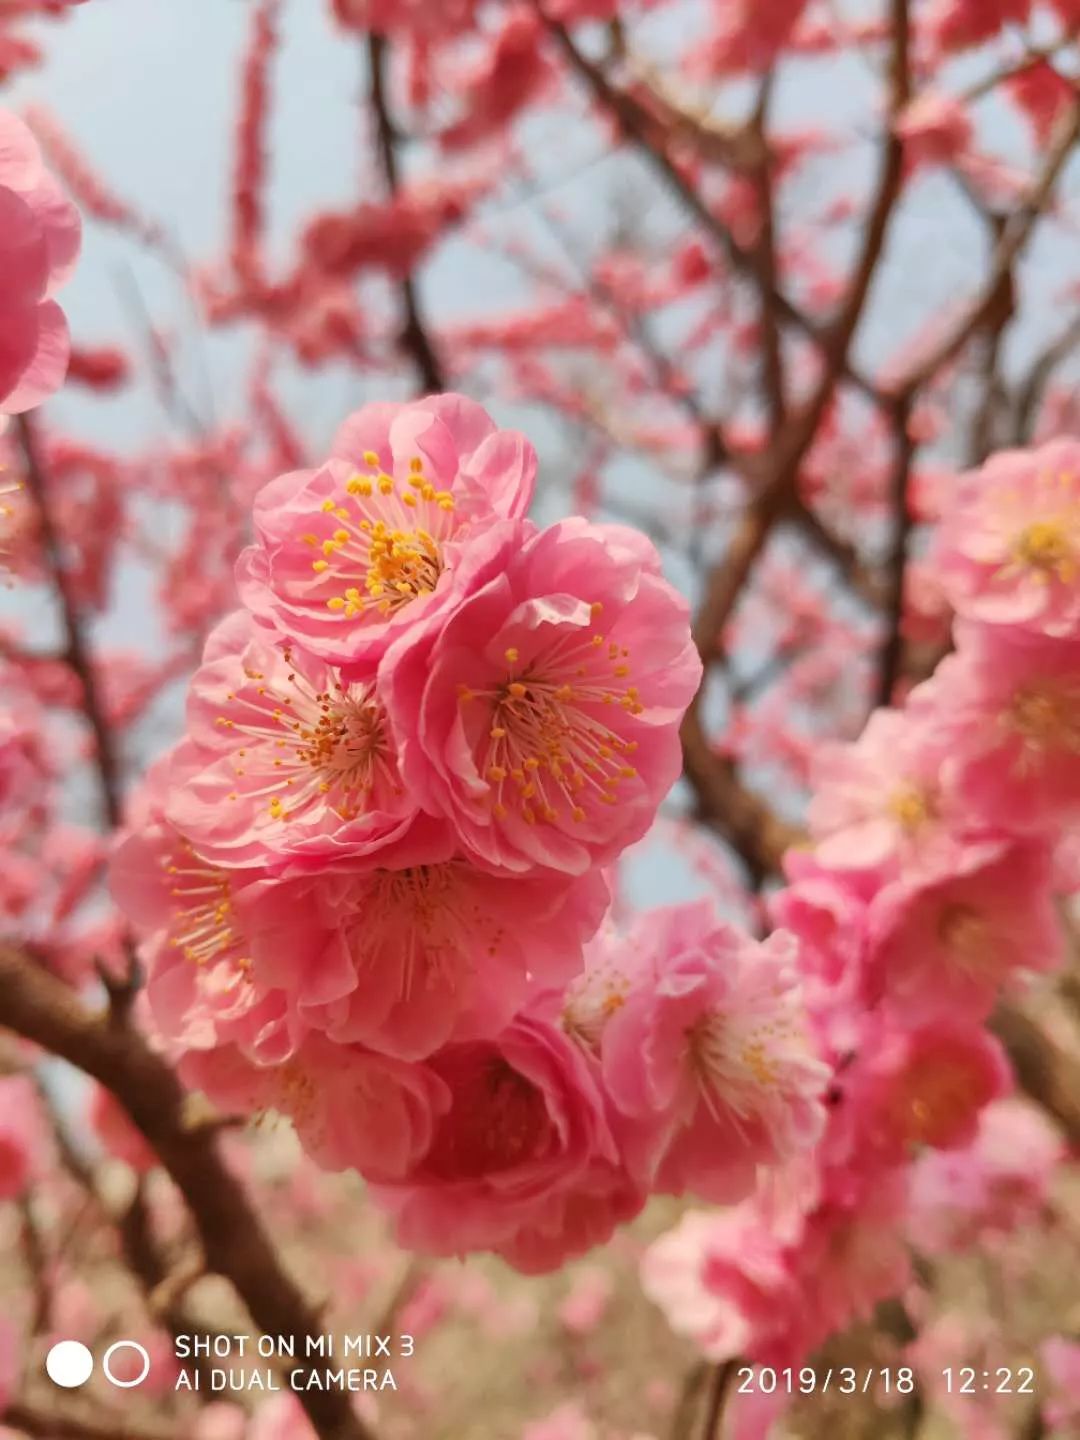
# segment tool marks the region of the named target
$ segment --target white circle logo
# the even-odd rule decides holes
[[[56,1386],[67,1389],[78,1388],[85,1384],[93,1372],[94,1360],[92,1353],[86,1345],[74,1340],[67,1340],[58,1343],[49,1350],[45,1362],[46,1373]]]
[[[133,1388],[144,1382],[150,1370],[150,1356],[143,1346],[131,1340],[119,1340],[108,1347],[102,1361],[102,1368],[106,1377],[113,1386],[119,1388]],[[125,1380],[116,1378],[110,1368],[111,1357],[117,1352],[126,1349],[134,1350],[142,1357],[143,1367],[137,1378]]]

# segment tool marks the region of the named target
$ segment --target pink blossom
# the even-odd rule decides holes
[[[983,468],[966,477],[947,508],[933,553],[947,597],[960,617],[997,624],[1020,625],[1054,636],[1074,635],[1080,625],[1080,441],[1058,438],[1037,449],[1004,451],[992,457]]]
[[[941,782],[941,768],[948,750],[947,739],[931,710],[914,715],[880,709],[871,716],[860,738],[851,744],[833,742],[819,747],[812,772],[813,797],[808,812],[809,825],[817,843],[817,860],[827,868],[873,871],[934,856],[944,841],[951,804]]]
[[[859,1194],[857,1202],[826,1193],[808,1213],[781,1220],[762,1194],[726,1212],[691,1212],[646,1252],[641,1271],[645,1292],[661,1306],[672,1329],[694,1338],[707,1357],[717,1361],[741,1355],[749,1361],[783,1366],[796,1364],[828,1336],[858,1318],[868,1318],[877,1302],[901,1288],[909,1270],[906,1250],[897,1225],[906,1194],[900,1177],[885,1175]]]
[[[903,142],[906,162],[911,169],[953,164],[972,146],[974,127],[967,109],[962,102],[949,95],[927,89],[905,107],[896,121],[895,132]]]
[[[1052,852],[1041,842],[990,841],[967,844],[939,872],[906,878],[885,887],[870,905],[868,924],[868,981],[871,1000],[883,1000],[892,1012],[912,1022],[956,1014],[976,1019],[989,1013],[1005,980],[1016,971],[1050,970],[1063,959],[1063,937],[1054,902]]]
[[[846,974],[860,971],[865,945],[865,920],[868,900],[875,888],[862,883],[858,872],[840,870],[834,872],[819,864],[812,854],[794,849],[785,856],[784,866],[791,882],[770,899],[770,916],[777,925],[793,933],[799,940],[799,962],[802,973],[815,973],[828,982],[836,982]]]
[[[209,859],[227,868],[264,864],[280,870],[288,860],[297,865],[412,863],[449,858],[453,838],[438,824],[423,823],[416,804],[401,782],[394,739],[374,673],[351,679],[284,641],[276,642],[238,612],[220,624],[209,639],[203,665],[192,680],[188,703],[188,743],[183,747],[184,785],[175,785],[167,803],[167,817]]]
[[[247,1415],[239,1406],[219,1401],[212,1401],[200,1407],[193,1421],[193,1440],[248,1440]]]
[[[558,1307],[558,1317],[564,1328],[574,1334],[584,1335],[593,1332],[602,1321],[611,1300],[613,1288],[613,1278],[610,1271],[594,1267],[578,1270],[575,1275],[569,1292]]]
[[[521,1433],[521,1440],[597,1440],[597,1431],[577,1401],[569,1401],[558,1407],[545,1418],[528,1424]]]
[[[642,1261],[640,1275],[645,1294],[662,1309],[674,1332],[692,1338],[706,1357],[714,1361],[762,1355],[776,1341],[786,1336],[799,1295],[785,1240],[764,1223],[751,1205],[743,1205],[721,1212],[687,1211],[678,1224],[650,1246]]]
[[[361,1043],[405,1059],[421,1058],[449,1041],[492,1036],[509,1022],[532,988],[565,983],[581,963],[581,945],[597,927],[609,897],[599,872],[578,878],[542,876],[493,876],[458,858],[439,863],[358,873],[351,869],[287,883],[263,882],[247,887],[237,902],[252,944],[253,974],[262,986],[285,991],[303,1022],[344,1043]]]
[[[409,635],[388,654],[381,671],[392,723],[402,736],[402,775],[421,805],[452,820],[464,849],[486,864],[521,872],[537,865],[576,874],[608,861],[644,833],[680,769],[679,721],[699,681],[702,666],[690,639],[686,602],[660,577],[658,555],[644,538],[618,527],[594,526],[578,518],[556,524],[536,535],[521,530],[504,552],[500,573],[472,594],[424,646]]]
[[[491,1250],[529,1273],[552,1269],[608,1238],[615,1226],[638,1212],[645,1196],[624,1173],[596,1073],[582,1051],[540,1014],[521,1014],[496,1040],[450,1046],[427,1062],[450,1096],[450,1107],[437,1118],[431,1145],[398,1186],[379,1188],[375,1199],[394,1216],[397,1242],[408,1248],[447,1256],[477,1249]]]
[[[966,1147],[928,1151],[919,1157],[912,1174],[911,1235],[914,1242],[928,1252],[963,1251],[985,1239],[986,1232],[1009,1233],[1038,1218],[1048,1200],[1053,1179],[1066,1151],[1062,1137],[1039,1109],[1023,1100],[1005,1097],[990,1104],[979,1114],[975,1136]]]
[[[248,940],[240,925],[235,903],[242,877],[203,860],[186,839],[163,819],[160,808],[169,783],[170,763],[168,756],[149,772],[129,828],[120,837],[110,864],[109,884],[114,900],[129,918],[143,942],[141,953],[147,968],[146,995],[154,1021],[165,1038],[186,1048],[212,1049],[220,1043],[240,1043],[251,1055],[282,1057],[293,1045],[284,995],[267,991],[252,980]]]
[[[532,447],[516,432],[497,430],[482,408],[460,396],[445,395],[404,405],[373,404],[351,416],[338,433],[330,460],[318,470],[294,472],[271,482],[256,497],[254,518],[257,542],[242,553],[236,572],[241,598],[259,622],[327,661],[340,664],[379,656],[396,636],[407,634],[412,644],[424,628],[441,623],[497,556],[502,529],[494,521],[523,515],[530,501],[536,462]]]
[[[970,821],[1017,831],[1043,833],[1080,812],[1080,641],[991,626],[958,624],[955,629],[956,653],[944,661],[931,681],[915,693],[914,702],[944,716],[952,739],[949,781],[956,803],[966,811]]]
[[[31,1081],[23,1075],[0,1077],[0,1201],[15,1199],[25,1192],[33,1177],[41,1157],[42,1143],[41,1127],[42,1119],[37,1096]]]
[[[498,32],[492,37],[485,55],[463,79],[461,87],[465,116],[440,134],[440,142],[445,150],[457,150],[503,136],[519,111],[534,102],[550,82],[553,72],[543,50],[541,25],[536,15],[528,9],[511,9]]]
[[[285,1063],[266,1067],[250,1063],[235,1047],[221,1046],[211,1051],[192,1051],[180,1060],[180,1071],[187,1084],[206,1093],[225,1112],[245,1115],[272,1109],[290,1118],[305,1150],[324,1170],[354,1169],[373,1182],[386,1183],[399,1180],[411,1172],[438,1136],[438,1117],[446,1111],[451,1097],[443,1080],[432,1071],[368,1052],[357,1046],[336,1045],[319,1035],[308,1035]]]
[[[975,1136],[981,1109],[1007,1092],[1012,1082],[1011,1069],[997,1040],[968,1020],[958,1019],[935,1020],[915,1030],[885,1032],[858,1072],[859,1105],[863,1112],[863,1133],[855,1142],[898,1163],[911,1148],[923,1146],[946,1149],[969,1144]]]
[[[784,1352],[790,1364],[831,1335],[849,1326],[853,1319],[869,1320],[879,1302],[902,1291],[909,1277],[911,1261],[901,1228],[907,1200],[907,1185],[903,1171],[879,1175],[854,1194],[836,1198],[827,1190],[821,1204],[809,1215],[790,1253],[803,1295]]]
[[[340,25],[363,32],[373,31],[377,33],[428,36],[434,31],[437,35],[453,34],[467,28],[472,22],[476,0],[447,0],[433,14],[429,0],[332,0],[332,8]]]
[[[783,1159],[812,1144],[824,1125],[821,1099],[829,1069],[814,1055],[801,1003],[794,938],[779,931],[760,944],[717,922],[707,902],[651,912],[641,924],[639,965],[631,971],[630,986],[603,1028],[601,1043],[604,1083],[616,1106],[641,1128],[634,1148],[652,1188],[676,1195],[689,1191],[720,1203],[741,1197],[752,1186],[757,1165]]]
[[[17,414],[36,406],[61,386],[68,365],[69,340],[66,318],[52,296],[70,275],[81,247],[81,217],[45,168],[37,145],[29,129],[12,112],[0,110],[0,367],[0,414]]]
[[[733,0],[730,4],[713,8],[716,18],[714,31],[705,48],[703,64],[711,75],[726,74],[747,70],[768,69],[786,46],[807,5],[807,0],[776,0],[765,6],[754,0]]]
[[[1032,0],[932,0],[924,19],[928,32],[943,50],[952,51],[975,47],[993,38],[1005,26],[1011,23],[1024,24],[1029,18]]]
[[[139,1174],[145,1174],[160,1163],[154,1151],[112,1093],[103,1086],[95,1083],[89,1092],[87,1117],[90,1127],[108,1153],[128,1165]]]
[[[1050,63],[1044,61],[1026,66],[1007,81],[1005,88],[1015,104],[1029,122],[1039,144],[1044,146],[1050,143],[1061,116],[1068,110],[1074,94],[1073,84],[1057,71]],[[1073,22],[1080,18],[1079,11]]]
[[[1063,1428],[1080,1420],[1080,1343],[1054,1335],[1044,1342],[1039,1356],[1052,1386],[1052,1395],[1044,1409],[1044,1417],[1049,1426]]]

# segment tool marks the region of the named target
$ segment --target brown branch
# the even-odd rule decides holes
[[[21,1243],[24,1259],[31,1280],[35,1301],[30,1334],[36,1337],[49,1327],[52,1308],[52,1287],[49,1271],[49,1259],[30,1197],[25,1197],[19,1202]]]
[[[398,133],[391,117],[387,89],[388,44],[384,36],[372,32],[367,41],[370,86],[369,97],[375,121],[377,149],[385,183],[391,199],[397,193],[400,183],[397,148],[399,142]],[[400,293],[406,319],[399,338],[400,348],[414,361],[424,392],[433,393],[445,390],[442,367],[429,337],[414,277],[410,273],[400,281]]]
[[[1016,397],[1011,440],[1013,444],[1024,445],[1031,442],[1038,411],[1047,387],[1056,369],[1067,360],[1080,345],[1080,315],[1072,320],[1068,326],[1041,354],[1032,367]]]
[[[894,120],[910,99],[910,45],[909,0],[892,0],[889,120],[877,190],[867,221],[860,251],[839,314],[823,335],[824,371],[812,395],[781,434],[771,459],[772,483],[794,494],[798,470],[832,402],[841,379],[851,372],[850,351],[884,252],[895,209],[903,188],[903,145],[895,129]]]
[[[728,1399],[737,1373],[738,1361],[733,1359],[715,1366],[701,1435],[703,1440],[720,1440],[721,1429]]]
[[[894,435],[895,452],[890,480],[890,504],[894,530],[888,565],[888,591],[885,638],[882,647],[877,692],[877,705],[889,706],[900,673],[903,655],[904,596],[908,547],[912,526],[909,492],[912,465],[916,447],[910,432],[910,403],[903,403],[896,414]]]
[[[1073,1147],[1080,1145],[1080,1068],[1046,1033],[1036,1021],[1019,1008],[1003,1008],[995,1014],[991,1027],[1008,1052],[1020,1087],[1058,1122]]]
[[[155,1151],[187,1202],[210,1269],[229,1279],[263,1333],[293,1337],[298,1357],[307,1354],[307,1337],[320,1334],[316,1315],[280,1262],[265,1229],[239,1183],[221,1160],[215,1138],[202,1128],[185,1125],[185,1092],[173,1072],[136,1032],[113,1025],[108,1019],[92,1013],[63,985],[10,947],[0,946],[0,1016],[5,1027],[61,1057],[99,1081],[114,1094]],[[371,1432],[353,1412],[346,1394],[332,1390],[300,1390],[298,1397],[320,1440],[370,1440]]]
[[[763,359],[763,376],[773,435],[780,431],[787,416],[787,402],[782,333],[774,300],[779,291],[775,201],[772,172],[772,157],[767,140],[768,111],[773,89],[773,72],[769,71],[764,77],[751,123],[751,130],[760,153],[760,160],[753,168],[751,176],[760,222],[760,232],[751,252],[760,297]]]
[[[744,862],[756,889],[768,876],[777,872],[785,851],[804,840],[803,832],[774,814],[769,806],[745,788],[739,780],[732,762],[714,750],[705,731],[699,707],[694,705],[687,713],[681,731],[685,777],[695,794],[697,819],[711,828],[729,843]]]
[[[721,219],[713,212],[671,158],[657,120],[634,97],[611,82],[600,68],[578,49],[565,26],[547,14],[539,0],[531,0],[536,13],[569,66],[585,84],[597,104],[613,116],[625,137],[640,150],[671,192],[721,249],[732,268],[750,279],[761,279],[754,253],[741,245]],[[823,343],[823,329],[789,300],[777,287],[769,291],[768,302],[775,316],[819,345]],[[881,392],[852,366],[844,367],[847,379],[877,403],[881,403]],[[748,148],[744,145],[727,155],[728,163],[739,162],[739,168],[745,168]]]
[[[1008,284],[1011,273],[1026,249],[1038,222],[1046,211],[1058,181],[1080,136],[1080,105],[1079,101],[1062,120],[1042,172],[1025,204],[1018,210],[1004,230],[987,279],[980,293],[949,333],[902,377],[892,383],[890,388],[898,395],[913,395],[960,353],[977,332],[993,318],[1004,286]]]
[[[60,605],[65,638],[65,660],[80,682],[83,697],[82,708],[94,739],[97,777],[103,812],[110,828],[116,828],[121,822],[121,803],[118,765],[93,666],[90,649],[79,608],[72,590],[63,553],[63,544],[52,514],[48,483],[33,421],[28,414],[17,416],[16,424],[24,456],[27,486],[35,504],[43,547]]]

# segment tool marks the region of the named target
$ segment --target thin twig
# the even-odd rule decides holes
[[[16,424],[24,456],[27,486],[36,507],[42,543],[60,605],[65,638],[65,660],[80,682],[83,697],[82,708],[94,738],[96,769],[103,812],[110,828],[116,828],[121,823],[121,801],[118,765],[93,666],[90,647],[79,608],[72,589],[63,553],[63,545],[53,517],[44,461],[38,443],[34,422],[28,414],[17,416]]]
[[[387,86],[388,43],[382,35],[371,33],[367,40],[370,87],[369,96],[375,120],[377,148],[385,184],[391,199],[398,192],[400,182],[397,150],[398,134],[390,113]],[[446,389],[442,369],[429,336],[414,277],[408,273],[399,284],[405,320],[400,336],[401,349],[412,358],[425,391],[431,393]]]
[[[725,1410],[737,1369],[738,1360],[730,1360],[716,1366],[713,1373],[701,1436],[701,1440],[720,1440],[721,1430]]]

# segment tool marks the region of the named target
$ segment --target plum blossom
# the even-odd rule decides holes
[[[188,1083],[204,1092],[227,1113],[277,1112],[291,1119],[302,1146],[322,1168],[333,1171],[354,1169],[373,1182],[387,1183],[407,1176],[434,1141],[438,1116],[447,1110],[450,1092],[435,1071],[414,1066],[352,1046],[337,1045],[316,1034],[307,1036],[285,1063],[266,1066],[251,1063],[236,1047],[221,1045],[212,1050],[190,1051],[180,1061],[180,1072]]]
[[[42,1152],[42,1118],[36,1094],[30,1080],[22,1075],[0,1076],[0,1201],[17,1198],[25,1192],[33,1177]]]
[[[645,1294],[664,1311],[675,1332],[692,1338],[706,1357],[714,1361],[767,1353],[771,1342],[786,1335],[799,1291],[789,1261],[786,1237],[764,1224],[751,1205],[745,1204],[726,1211],[691,1211],[647,1250],[639,1272]]]
[[[156,1027],[171,1044],[188,1049],[212,1049],[219,1044],[239,1044],[251,1055],[281,1057],[293,1048],[285,997],[257,986],[252,979],[249,946],[236,911],[236,896],[242,877],[204,860],[186,838],[164,820],[161,806],[176,771],[169,756],[150,770],[127,827],[119,839],[110,866],[110,891],[142,940],[141,953],[146,969],[146,999]]]
[[[199,848],[201,855],[226,867],[331,864],[338,861],[404,864],[449,858],[453,838],[438,825],[420,823],[419,809],[401,781],[394,738],[374,673],[351,679],[286,642],[276,644],[241,611],[215,629],[189,693],[185,784],[175,788],[167,803],[168,818]]]
[[[680,769],[678,723],[701,678],[701,663],[689,637],[687,603],[660,577],[658,556],[646,540],[627,530],[570,519],[534,535],[521,529],[506,546],[498,573],[466,598],[445,625],[422,645],[410,635],[389,652],[381,668],[392,723],[401,735],[401,775],[422,806],[451,819],[464,849],[481,863],[518,872],[539,866],[577,875],[608,861],[645,831]]]
[[[237,901],[251,941],[252,975],[261,985],[287,994],[301,1022],[345,1043],[358,1043],[407,1059],[422,1058],[448,1042],[497,1034],[537,987],[564,984],[581,965],[581,945],[598,926],[609,897],[600,873],[579,877],[494,876],[457,857],[436,863],[359,872],[349,869],[289,882],[264,881],[247,887]]]
[[[1053,1335],[1041,1347],[1041,1359],[1051,1385],[1051,1396],[1045,1408],[1045,1417],[1048,1424],[1065,1432],[1065,1428],[1080,1419],[1080,1342]]]
[[[0,415],[21,413],[41,403],[63,383],[70,349],[66,317],[52,296],[70,276],[81,247],[81,221],[78,213],[44,165],[37,143],[27,126],[9,111],[0,110],[0,369]]]
[[[955,631],[956,653],[945,660],[934,676],[913,698],[914,703],[943,715],[951,740],[948,780],[956,802],[972,822],[1014,833],[1043,833],[1052,825],[1065,823],[1080,812],[1080,640],[1047,636],[1004,627],[958,624]]]
[[[859,739],[851,744],[834,742],[819,747],[811,774],[814,791],[807,817],[819,862],[827,868],[885,872],[891,867],[916,865],[936,854],[947,837],[950,798],[942,783],[942,768],[949,742],[935,713],[915,715],[880,709],[872,715]]]
[[[989,1013],[1006,979],[1021,968],[1027,971],[1050,970],[1063,959],[1063,936],[1054,903],[1052,852],[1041,841],[990,840],[968,844],[939,872],[903,879],[883,888],[870,905],[866,925],[869,998],[911,1021],[957,1014],[980,1017]]]
[[[638,960],[624,992],[614,996],[600,1042],[604,1083],[617,1108],[640,1128],[630,1146],[652,1188],[677,1195],[688,1191],[721,1203],[742,1197],[753,1185],[757,1165],[782,1160],[813,1144],[824,1124],[821,1100],[829,1070],[816,1054],[804,1023],[793,938],[779,931],[760,945],[715,920],[708,902],[652,912],[642,923]]]
[[[407,1247],[443,1256],[490,1249],[529,1273],[549,1269],[607,1239],[615,1226],[639,1211],[645,1196],[625,1172],[596,1068],[573,1042],[540,1011],[524,1012],[495,1039],[449,1046],[428,1060],[426,1068],[441,1082],[450,1104],[436,1119],[430,1146],[395,1186],[379,1186],[375,1199],[393,1215],[398,1242]]]
[[[1037,449],[1004,451],[992,457],[982,469],[967,476],[944,517],[934,546],[934,557],[947,598],[962,618],[996,624],[1025,626],[1052,636],[1076,635],[1080,618],[1080,441],[1058,438]]]
[[[968,1146],[928,1151],[920,1156],[912,1172],[911,1235],[916,1244],[931,1253],[962,1251],[989,1233],[1008,1233],[1039,1215],[1048,1201],[1052,1180],[1066,1150],[1061,1136],[1041,1111],[1026,1101],[1010,1097],[991,1102],[979,1115],[975,1134]]]
[[[905,161],[910,169],[955,164],[971,146],[974,136],[974,127],[965,105],[954,97],[925,89],[917,98],[904,108],[895,125],[895,131],[904,144]]]
[[[998,1041],[971,1021],[952,1018],[932,1021],[914,1030],[886,1031],[857,1073],[862,1093],[857,1103],[862,1111],[859,1142],[883,1155],[899,1159],[910,1148],[925,1146],[946,1149],[969,1144],[976,1134],[980,1110],[1009,1091],[1012,1081],[1011,1069]]]
[[[460,396],[443,395],[405,405],[372,404],[346,420],[336,438],[330,459],[318,470],[294,472],[271,482],[258,494],[253,512],[257,542],[242,553],[236,570],[240,597],[258,622],[325,660],[339,664],[379,658],[394,638],[406,634],[413,644],[423,627],[439,624],[499,558],[502,530],[496,522],[522,516],[530,503],[536,462],[532,447],[517,432],[499,431],[480,407]]]
[[[753,1363],[796,1365],[820,1342],[858,1317],[868,1317],[878,1301],[902,1287],[908,1271],[907,1255],[896,1224],[904,1205],[904,1186],[896,1177],[887,1177],[860,1192],[857,1201],[825,1191],[810,1210],[781,1219],[763,1193],[725,1212],[688,1212],[677,1227],[654,1243],[642,1258],[641,1277],[646,1294],[661,1307],[673,1329],[694,1339],[708,1357],[717,1361],[740,1356]]]

